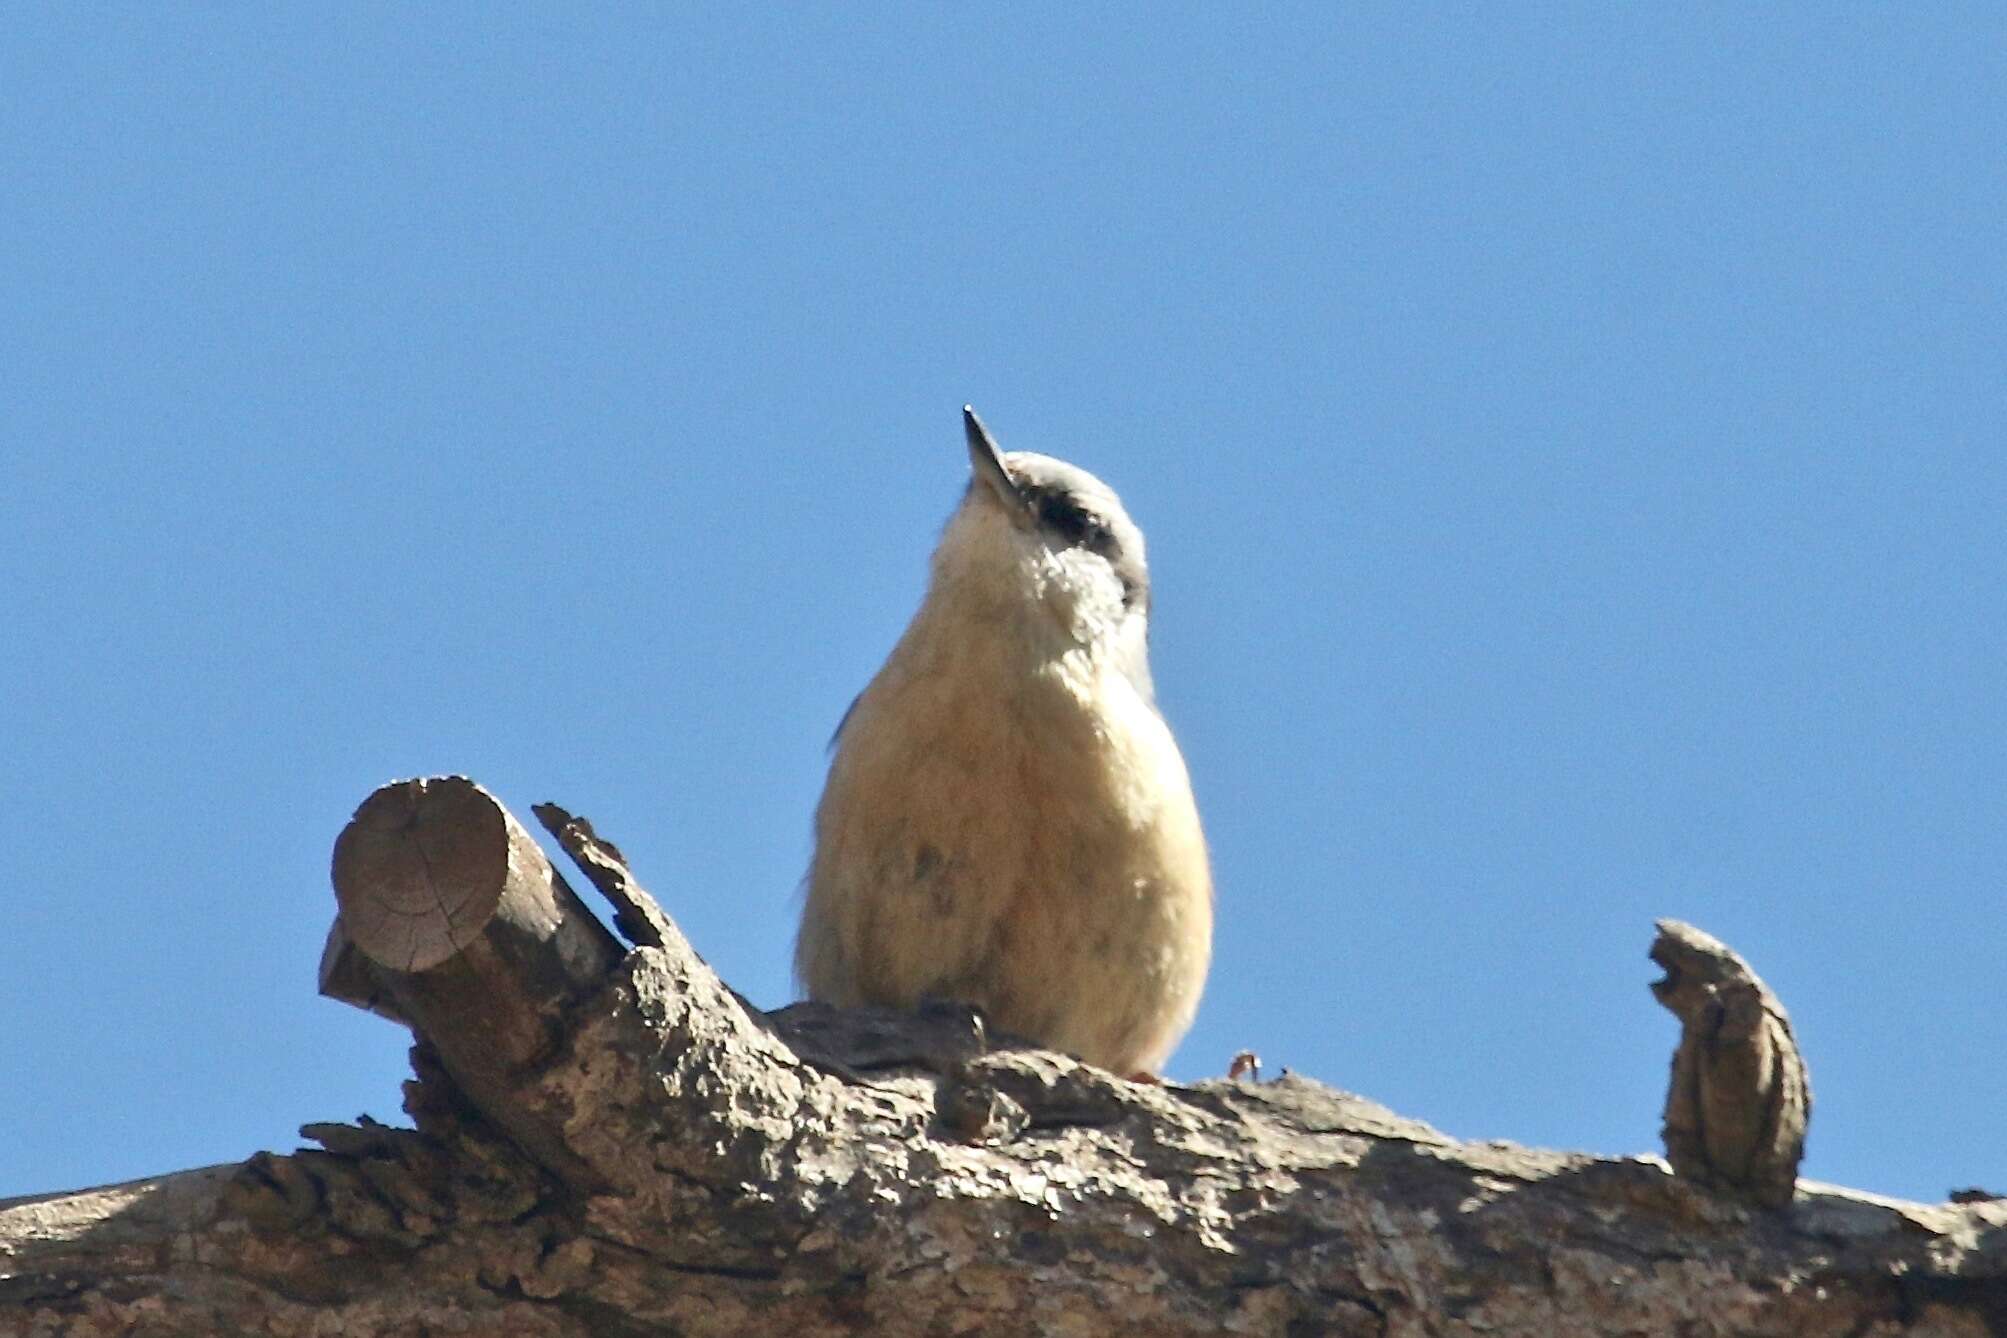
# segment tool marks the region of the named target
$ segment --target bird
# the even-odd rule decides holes
[[[1156,701],[1148,659],[1150,585],[1143,536],[1111,488],[1086,470],[1040,453],[1002,452],[973,408],[963,406],[970,479],[934,550],[924,599],[884,663],[839,723],[816,820],[794,959],[808,998],[843,1007],[968,1004],[988,1026],[1126,1076],[1153,1080],[1194,1019],[1209,968],[1214,899],[1209,857],[1186,764]]]

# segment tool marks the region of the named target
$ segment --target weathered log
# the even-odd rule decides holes
[[[2007,1324],[2007,1202],[1920,1206],[1804,1183],[1786,1208],[1759,1211],[1672,1174],[1663,1162],[1458,1142],[1364,1100],[1299,1078],[1144,1087],[1048,1052],[1005,1047],[938,1071],[879,1064],[938,1047],[914,1030],[940,1021],[803,1004],[764,1016],[739,1004],[666,921],[663,944],[631,951],[574,1003],[533,1087],[566,1105],[560,1152],[607,1182],[583,1189],[528,1141],[503,1137],[426,1065],[408,1095],[422,1129],[309,1125],[320,1149],[101,1191],[0,1204],[0,1334],[373,1333],[928,1335],[963,1334],[1985,1334]]]
[[[1668,974],[1650,986],[1656,998],[1682,1021],[1682,1036],[1674,1055],[1661,1132],[1673,1171],[1709,1187],[1776,1208],[1791,1203],[1812,1108],[1808,1074],[1782,1003],[1739,955],[1715,938],[1681,921],[1661,919],[1650,955]]]

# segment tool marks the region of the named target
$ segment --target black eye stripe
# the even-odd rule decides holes
[[[1075,499],[1065,494],[1047,493],[1038,497],[1037,511],[1040,524],[1071,545],[1081,545],[1112,559],[1117,548],[1114,533],[1101,519],[1081,506]]]
[[[1092,531],[1102,529],[1076,501],[1062,494],[1045,494],[1039,499],[1038,514],[1041,524],[1051,529],[1071,543],[1083,542]]]

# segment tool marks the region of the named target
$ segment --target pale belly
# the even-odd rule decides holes
[[[943,691],[930,699],[923,683],[894,702],[861,701],[859,710],[900,708],[900,729],[867,718],[847,731],[820,808],[797,966],[811,996],[842,1004],[874,1003],[909,1007],[932,997],[982,1006],[994,1029],[1023,1036],[1118,1071],[1154,1070],[1175,1046],[1195,1012],[1209,962],[1212,894],[1206,853],[1182,760],[1163,721],[1140,699],[1117,701],[1092,718],[1035,703],[1028,709],[972,711]]]

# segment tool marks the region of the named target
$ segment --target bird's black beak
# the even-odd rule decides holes
[[[987,428],[971,406],[965,405],[963,411],[965,433],[973,475],[991,490],[1015,520],[1030,514],[1027,500],[1007,471],[999,451]]]

